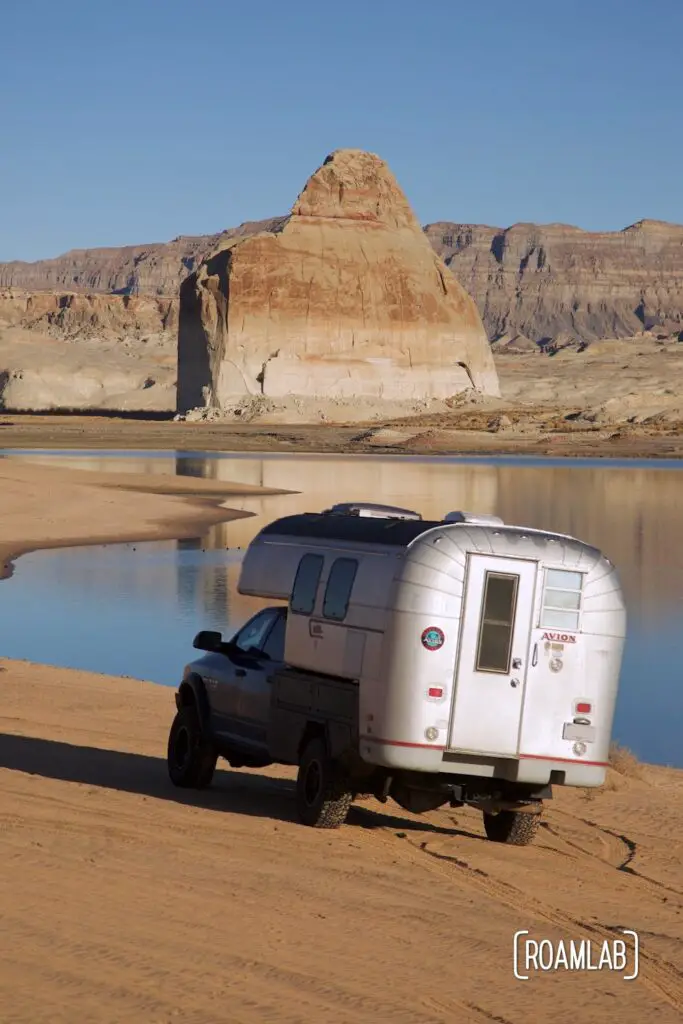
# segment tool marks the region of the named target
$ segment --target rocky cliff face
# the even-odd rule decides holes
[[[30,292],[8,289],[0,292],[0,409],[18,411],[85,410],[145,410],[149,412],[166,412],[175,409],[176,393],[178,300],[148,296],[128,297],[99,294]]]
[[[360,399],[390,401],[441,400],[474,387],[484,393],[498,395],[497,374],[477,307],[433,250],[387,165],[376,156],[355,149],[334,152],[308,181],[284,224],[242,239],[227,239],[181,285],[178,363],[179,412],[202,406],[228,410],[250,395],[281,400],[293,395],[309,400],[322,397],[351,404]]]
[[[517,224],[507,229],[443,222],[429,225],[425,230],[429,240],[480,308],[490,340],[519,333],[536,342],[564,335],[586,340],[629,337],[658,324],[670,333],[683,329],[683,226],[645,220],[617,232],[593,233],[562,225]]]
[[[34,293],[12,288],[0,290],[0,329],[14,327],[37,332],[54,338],[74,340],[95,337],[114,340],[138,340],[163,334],[176,335],[178,325],[178,299],[147,296],[138,297],[91,293],[38,291]]]
[[[281,217],[258,222],[246,222],[238,227],[208,236],[181,236],[168,243],[71,251],[57,258],[30,263],[17,261],[0,264],[0,288],[16,288],[26,290],[47,290],[73,292],[104,292],[123,295],[151,295],[171,297],[177,296],[180,284],[201,262],[208,255],[226,240],[246,236],[261,230],[273,230],[285,219]]]
[[[657,324],[672,333],[683,329],[683,226],[643,220],[621,231],[596,233],[562,225],[519,224],[506,228],[438,222],[424,228],[429,242],[477,304],[490,340],[520,335],[534,343],[563,336],[588,341],[600,338],[629,337]],[[258,222],[249,222],[215,235],[178,238],[169,243],[122,248],[73,251],[55,259],[37,262],[0,264],[0,288],[113,293],[177,297],[180,285],[210,254],[232,239],[279,230],[289,218],[280,217]]]

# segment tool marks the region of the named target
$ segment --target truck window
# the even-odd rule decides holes
[[[583,577],[583,573],[565,570],[552,570],[548,569],[545,575],[540,625],[543,628],[557,628],[578,631]]]
[[[260,650],[263,642],[273,624],[274,617],[279,613],[273,609],[264,609],[249,620],[233,638],[234,644],[241,650],[246,652],[251,649]]]
[[[313,613],[318,586],[324,562],[324,556],[310,553],[303,556],[299,563],[294,581],[290,603],[290,610],[294,613],[309,615]]]
[[[483,605],[475,667],[477,672],[491,672],[507,674],[509,670],[519,576],[492,572],[486,572]]]
[[[326,588],[323,607],[323,616],[337,621],[343,621],[347,613],[349,601],[358,566],[357,559],[337,558],[332,566]]]
[[[277,617],[273,626],[262,648],[272,661],[279,662],[284,661],[284,657],[286,626],[286,614],[281,613]]]

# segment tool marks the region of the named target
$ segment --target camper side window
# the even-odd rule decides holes
[[[541,628],[557,628],[578,631],[583,577],[583,573],[572,571],[546,569],[540,624]]]
[[[475,670],[479,672],[490,672],[506,674],[509,672],[519,576],[490,572],[486,572],[482,613],[476,659]]]
[[[309,615],[313,614],[318,586],[324,562],[324,556],[310,553],[303,556],[299,563],[294,581],[290,603],[290,610],[294,613]]]
[[[329,576],[326,588],[323,607],[323,616],[337,621],[343,621],[347,613],[350,597],[358,566],[357,560],[346,558],[337,558],[333,564]]]

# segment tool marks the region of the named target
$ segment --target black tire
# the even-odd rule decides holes
[[[345,822],[352,802],[352,794],[348,784],[337,764],[329,758],[324,740],[320,737],[314,737],[306,744],[300,760],[296,786],[297,809],[301,822],[308,826],[319,828],[337,828]]]
[[[217,755],[211,743],[204,735],[196,708],[191,705],[181,707],[176,714],[169,733],[167,753],[167,765],[170,778],[174,785],[183,788],[205,789],[209,786],[213,778],[217,760]]]
[[[541,813],[509,810],[503,810],[496,814],[484,812],[483,819],[487,838],[492,841],[512,845],[522,846],[530,844],[535,838],[541,822]]]

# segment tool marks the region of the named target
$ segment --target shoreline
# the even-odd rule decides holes
[[[289,492],[250,485],[210,480],[102,472],[29,465],[10,458],[0,460],[0,580],[11,578],[17,561],[21,556],[38,550],[106,544],[183,539],[199,536],[202,530],[216,524],[253,516],[252,512],[228,507],[223,503],[233,498],[285,494]]]
[[[624,424],[610,428],[570,428],[559,424],[551,429],[524,420],[503,429],[487,429],[492,413],[475,409],[459,414],[456,422],[416,417],[411,421],[393,421],[347,425],[332,425],[200,422],[194,423],[109,416],[34,415],[0,414],[0,456],[3,449],[108,449],[216,452],[237,455],[272,453],[277,454],[408,456],[473,456],[490,457],[513,456],[578,458],[623,459],[683,459],[683,434],[673,429]]]

